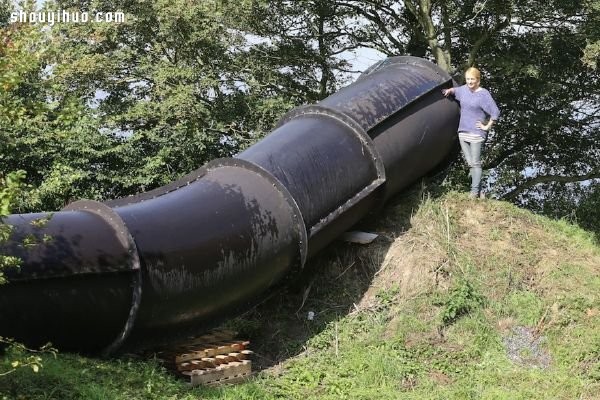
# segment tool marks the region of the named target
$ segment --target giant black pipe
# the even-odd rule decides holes
[[[415,57],[395,57],[373,66],[353,84],[314,105],[295,109],[286,115],[271,134],[234,158],[213,161],[173,183],[139,195],[107,202],[79,201],[56,213],[10,215],[5,221],[14,227],[10,240],[0,248],[1,253],[21,258],[22,267],[5,272],[10,283],[0,287],[0,333],[35,345],[49,340],[62,348],[109,353],[143,338],[156,338],[194,326],[207,326],[252,305],[269,287],[302,268],[307,259],[373,209],[442,162],[453,147],[458,120],[458,106],[441,95],[441,89],[453,85],[449,75],[429,62]]]

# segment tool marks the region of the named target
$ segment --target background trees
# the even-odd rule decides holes
[[[21,189],[21,182],[24,177],[24,173],[21,171],[8,174],[5,178],[0,179],[0,219],[8,215],[15,200]],[[11,267],[15,267],[19,265],[19,260],[15,257],[0,254],[0,285],[4,284],[6,281],[4,274],[4,270]],[[0,243],[8,239],[11,230],[10,226],[0,223]]]
[[[85,105],[100,132],[118,144],[106,147],[114,149],[109,168],[113,170],[110,192],[102,196],[121,196],[163,184],[215,157],[228,156],[247,145],[261,132],[264,126],[271,125],[278,111],[275,103],[267,109],[260,104],[270,100],[253,91],[244,78],[247,71],[240,54],[247,39],[226,25],[226,11],[204,2],[181,1],[148,2],[91,2],[84,9],[106,11],[117,8],[128,15],[124,24],[64,24],[52,30],[58,53],[52,78]],[[80,2],[58,2],[60,8],[80,8]],[[263,112],[260,116],[251,112],[250,103]]]
[[[161,185],[215,157],[232,155],[265,135],[281,115],[296,105],[318,101],[352,80],[358,71],[350,61],[361,48],[373,48],[386,55],[410,54],[432,59],[460,80],[464,67],[475,64],[483,71],[483,85],[491,89],[504,114],[490,141],[485,162],[491,190],[501,197],[538,211],[563,216],[596,201],[594,179],[600,178],[598,72],[597,68],[600,6],[597,0],[566,1],[475,0],[459,1],[425,0],[389,0],[221,1],[61,1],[46,5],[50,9],[122,11],[128,15],[124,24],[56,24],[43,30],[39,25],[6,24],[7,14],[3,14],[0,72],[0,171],[25,170],[31,188],[20,204],[22,210],[58,208],[74,197],[102,198],[122,196]],[[451,177],[456,182],[462,168],[458,163]]]
[[[395,1],[357,1],[345,0],[337,3],[354,11],[366,23],[352,36],[359,44],[376,47],[388,55],[405,53],[433,58],[443,68],[462,80],[461,73],[467,66],[476,65],[484,72],[483,84],[491,89],[503,112],[501,121],[489,143],[488,156],[485,165],[497,196],[542,211],[544,200],[553,201],[548,192],[548,185],[581,182],[600,178],[598,142],[600,138],[598,106],[599,78],[593,63],[598,55],[596,48],[600,23],[598,2],[567,1],[533,2],[499,0],[454,2],[425,0]],[[568,212],[573,202],[562,211]]]
[[[30,186],[27,196],[22,196],[18,205],[21,210],[41,208],[54,209],[59,208],[72,198],[81,197],[96,198],[103,185],[109,186],[111,180],[104,177],[111,159],[106,155],[112,152],[115,144],[111,137],[100,134],[92,111],[84,101],[72,93],[55,79],[56,59],[59,52],[49,31],[34,25],[4,23],[0,30],[0,170],[4,176],[11,171],[23,170]]]

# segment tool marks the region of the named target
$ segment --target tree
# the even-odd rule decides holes
[[[425,0],[408,0],[404,2],[389,0],[368,1],[358,0],[337,0],[336,3],[353,11],[357,20],[367,22],[351,36],[357,43],[364,46],[373,47],[389,55],[408,54],[423,57],[432,57],[441,68],[451,73],[473,64],[480,49],[498,33],[509,25],[513,11],[508,0],[491,0],[482,2],[470,1],[460,1],[456,2]]]
[[[409,0],[401,3],[390,0],[370,1],[338,0],[336,4],[354,10],[356,18],[367,22],[352,36],[357,43],[379,49],[390,55],[407,53],[432,58],[443,68],[461,80],[460,72],[466,67],[476,64],[483,72],[483,84],[491,89],[503,112],[495,134],[489,143],[488,156],[484,166],[498,196],[525,205],[545,195],[543,183],[562,182],[581,182],[600,177],[598,139],[599,132],[598,73],[579,62],[584,55],[583,48],[588,48],[586,59],[593,57],[593,45],[598,36],[598,2],[556,0],[531,2],[500,0],[450,2],[426,0]]]
[[[236,27],[246,35],[251,35],[255,41],[245,55],[252,65],[260,68],[247,71],[253,81],[268,85],[275,91],[295,100],[295,104],[314,103],[326,97],[348,82],[349,73],[353,72],[348,61],[344,57],[357,48],[348,36],[347,20],[350,16],[348,10],[334,2],[325,0],[311,0],[303,1],[275,0],[260,4],[255,4]]]
[[[499,38],[482,58],[489,69],[491,86],[496,88],[505,111],[497,137],[492,144],[487,166],[495,174],[497,191],[503,198],[525,205],[545,195],[545,184],[582,182],[600,177],[598,147],[600,115],[598,71],[587,68],[579,61],[587,39],[582,33],[582,25],[575,22],[584,17],[588,18],[583,9],[577,8],[571,10],[567,8],[560,24],[556,24],[557,15],[549,13],[540,18],[537,13],[533,22],[522,21],[523,27],[514,27]],[[516,29],[526,29],[518,35]]]
[[[257,90],[247,71],[260,69],[249,64],[243,49],[247,45],[244,36],[227,25],[228,11],[234,7],[225,2],[220,5],[180,0],[163,2],[121,2],[91,1],[86,8],[106,11],[118,7],[127,14],[126,22],[122,24],[57,25],[52,34],[59,44],[60,55],[53,73],[58,84],[86,102],[100,129],[105,135],[120,141],[117,158],[112,166],[120,171],[113,184],[113,196],[120,196],[151,188],[168,182],[216,157],[231,156],[265,133],[266,129],[290,106],[289,102],[266,90]],[[60,7],[80,6],[78,2],[60,1]],[[253,106],[263,113],[252,112]]]
[[[596,69],[597,67],[597,61],[600,56],[600,1],[596,0],[589,0],[585,2],[587,11],[590,15],[589,22],[584,29],[584,33],[586,37],[586,42],[587,42],[582,59],[585,64],[591,68]]]
[[[21,196],[15,207],[21,211],[60,208],[74,198],[100,198],[112,184],[114,171],[111,167],[113,159],[118,158],[118,140],[100,133],[93,114],[84,101],[59,84],[52,73],[59,53],[48,30],[32,24],[15,23],[2,25],[0,33],[0,171],[25,170],[29,191]]]
[[[3,13],[0,54],[0,171],[25,170],[30,190],[18,203],[18,211],[60,208],[75,198],[105,199],[127,195],[163,184],[215,157],[231,155],[253,142],[271,128],[277,118],[295,104],[290,98],[269,92],[253,81],[248,71],[259,71],[260,67],[249,68],[242,55],[246,40],[224,22],[235,8],[226,2],[200,3],[188,8],[188,1],[132,4],[96,1],[87,3],[83,9],[81,2],[45,3],[50,10],[112,10],[118,5],[130,13],[125,24],[57,24],[46,27],[28,24],[7,24],[8,12]]]
[[[60,208],[73,199],[85,197],[100,200],[128,195],[164,184],[216,157],[231,156],[269,132],[282,114],[297,105],[316,102],[338,88],[349,65],[339,54],[347,50],[342,39],[343,17],[325,1],[295,2],[278,1],[268,4],[256,0],[233,4],[226,2],[180,2],[88,2],[60,1],[55,4],[47,3],[49,10],[107,11],[122,10],[128,14],[123,24],[54,24],[43,29],[35,25],[12,24],[5,32],[10,32],[11,49],[1,70],[17,78],[3,94],[6,110],[21,110],[21,117],[5,112],[0,122],[4,138],[0,163],[3,170],[24,169],[31,189],[19,204],[19,211]],[[20,72],[11,67],[18,61],[23,67]],[[266,14],[270,23],[263,22]]]
[[[105,11],[119,9],[128,13],[125,24],[57,24],[43,32],[29,27],[10,27],[21,50],[13,54],[12,59],[31,58],[17,85],[10,87],[10,109],[27,111],[24,124],[13,126],[14,116],[5,119],[3,170],[25,169],[33,188],[25,209],[56,208],[78,196],[99,199],[122,196],[161,185],[215,157],[234,155],[269,131],[280,116],[295,105],[316,102],[341,87],[353,72],[345,57],[359,47],[372,47],[389,55],[412,54],[432,59],[453,75],[475,63],[484,73],[484,85],[490,88],[504,112],[490,143],[485,166],[498,196],[525,205],[544,195],[545,183],[582,181],[598,177],[598,72],[578,60],[593,60],[593,46],[597,39],[598,0],[565,1],[468,0],[455,2],[426,0],[369,0],[245,1],[237,3],[222,1],[131,2],[94,0],[85,3],[61,0],[52,8]],[[38,35],[38,47],[28,48],[17,36]]]
[[[14,203],[17,196],[22,188],[22,181],[24,177],[24,171],[18,171],[6,175],[6,177],[0,177],[0,244],[8,240],[11,230],[10,226],[3,223],[2,219],[10,213],[11,208]],[[19,266],[19,259],[13,256],[9,256],[0,254],[0,286],[6,282],[4,271],[9,268],[15,268]]]

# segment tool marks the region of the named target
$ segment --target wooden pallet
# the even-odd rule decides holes
[[[220,331],[191,339],[179,344],[168,350],[160,353],[160,357],[165,361],[166,366],[185,379],[193,386],[200,385],[207,385],[212,386],[221,384],[238,382],[245,379],[251,375],[251,362],[250,358],[252,351],[248,350],[249,341],[235,340],[235,332],[225,331]]]
[[[203,385],[213,386],[228,383],[236,383],[247,379],[251,374],[251,360],[243,360],[239,362],[232,362],[220,365],[214,368],[187,371],[181,372],[190,378],[190,383],[192,386]]]

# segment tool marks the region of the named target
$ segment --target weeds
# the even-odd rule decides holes
[[[441,315],[442,324],[445,326],[452,324],[459,318],[484,305],[484,297],[479,294],[468,280],[464,279],[459,279],[457,284],[450,291],[446,299],[442,305],[443,309]]]

